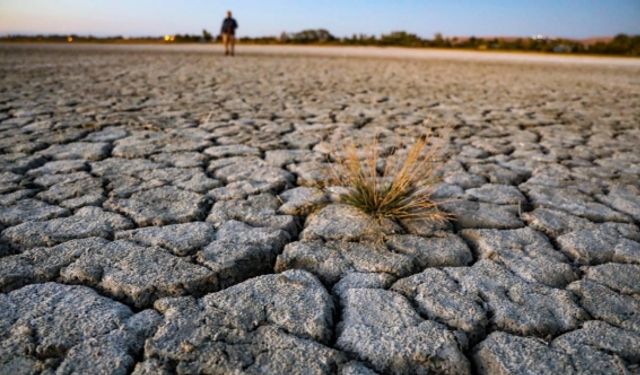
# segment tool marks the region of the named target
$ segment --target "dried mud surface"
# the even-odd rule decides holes
[[[486,374],[580,373],[633,374],[640,370],[640,68],[546,63],[429,60],[250,55],[229,58],[199,51],[95,48],[87,49],[0,46],[0,373],[272,374]],[[457,219],[446,225],[415,222],[390,223],[384,244],[368,243],[368,217],[316,188],[325,181],[332,154],[350,142],[365,143],[376,135],[380,149],[402,148],[429,131],[443,149],[435,195]]]

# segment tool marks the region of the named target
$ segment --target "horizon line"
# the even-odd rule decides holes
[[[204,28],[199,32],[180,32],[157,34],[129,34],[115,33],[111,34],[101,33],[83,33],[73,32],[69,33],[51,32],[12,32],[14,31],[0,33],[0,37],[23,36],[70,36],[104,38],[113,38],[117,37],[128,38],[153,38],[162,37],[166,35],[201,35],[203,30],[208,30]],[[440,33],[443,38],[472,38],[470,37],[485,39],[516,38],[531,38],[540,37],[552,39],[562,39],[580,41],[594,39],[600,39],[613,38],[618,35],[626,35],[631,36],[640,35],[621,32],[617,32],[609,35],[593,35],[585,37],[570,37],[540,33],[527,35],[482,35],[478,34],[456,35],[447,35]],[[406,30],[391,30],[391,31],[374,34],[364,33],[352,33],[343,36],[339,35],[333,35],[337,38],[349,38],[355,35],[361,35],[378,37],[397,32],[405,32],[409,34],[413,34],[423,39],[430,39],[435,37],[436,33],[428,37]],[[237,38],[278,38],[281,33],[295,33],[307,30],[318,30],[323,29],[331,32],[330,30],[321,27],[319,28],[311,28],[294,31],[282,31],[278,34],[253,36],[249,35],[238,35]],[[211,33],[216,37],[219,33]]]

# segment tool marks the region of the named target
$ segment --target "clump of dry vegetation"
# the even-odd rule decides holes
[[[438,180],[435,171],[435,162],[438,151],[437,146],[429,147],[428,137],[419,137],[405,153],[393,152],[386,157],[382,155],[375,140],[371,145],[358,147],[354,144],[349,145],[341,155],[336,158],[337,165],[333,170],[333,184],[345,188],[345,192],[340,197],[341,202],[358,208],[380,222],[386,218],[396,221],[419,220],[437,222],[447,221],[450,217],[447,213],[440,211],[431,196],[433,187]]]

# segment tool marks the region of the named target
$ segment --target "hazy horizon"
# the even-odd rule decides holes
[[[527,36],[541,34],[548,36],[581,39],[593,37],[612,36],[619,33],[640,34],[640,0],[592,1],[562,0],[523,1],[487,0],[480,2],[466,0],[458,2],[401,0],[393,3],[381,0],[350,0],[338,2],[322,1],[296,1],[222,0],[218,1],[190,0],[180,2],[143,0],[132,3],[122,0],[59,0],[55,2],[44,0],[24,0],[20,1],[0,0],[0,34],[74,34],[104,36],[153,36],[178,33],[200,34],[203,28],[217,34],[220,22],[228,8],[232,10],[240,25],[238,36],[276,36],[285,31],[290,32],[313,28],[325,28],[338,37],[350,36],[355,33],[374,35],[403,30],[427,38],[438,32],[446,36]]]

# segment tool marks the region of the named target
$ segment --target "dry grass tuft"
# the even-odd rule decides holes
[[[356,207],[378,221],[389,219],[396,221],[417,220],[436,222],[443,222],[450,219],[449,214],[441,211],[431,197],[432,189],[438,179],[435,174],[434,165],[435,157],[438,153],[438,147],[428,147],[428,137],[421,137],[408,149],[405,156],[395,152],[387,157],[381,156],[377,141],[367,147],[348,146],[342,156],[337,158],[337,165],[333,170],[334,179],[333,184],[344,187],[348,190],[340,198],[340,202]],[[380,163],[384,163],[384,167],[380,168]]]

